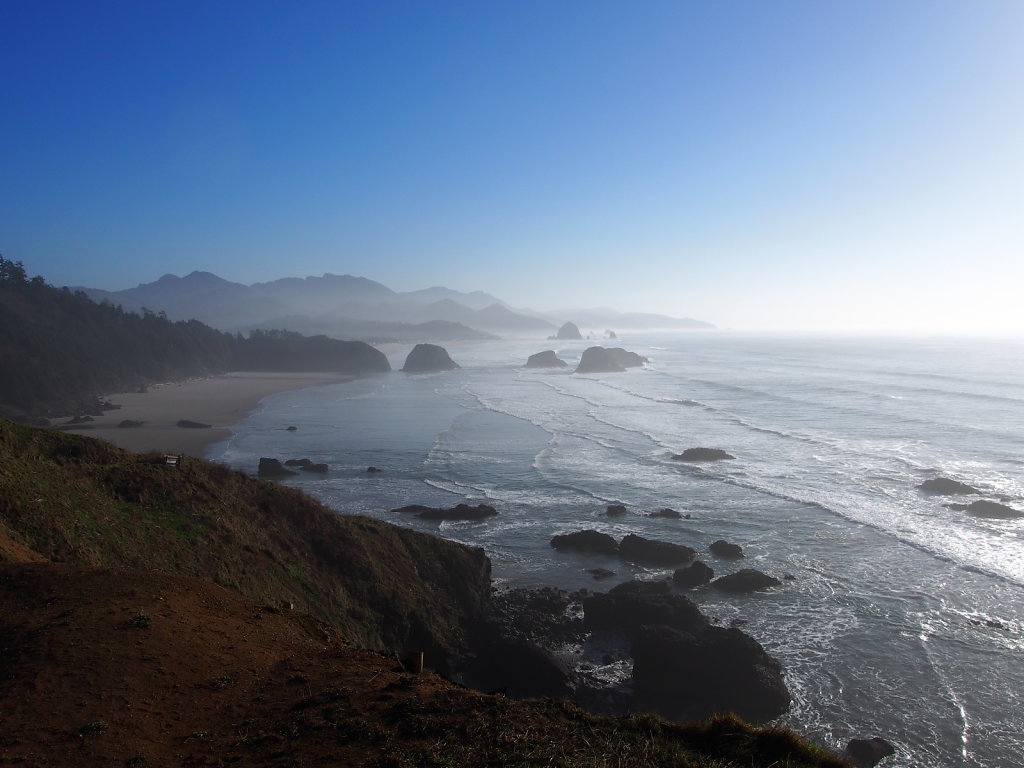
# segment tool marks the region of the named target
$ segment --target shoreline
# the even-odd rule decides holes
[[[85,425],[54,424],[55,428],[104,440],[133,453],[159,452],[171,454],[183,454],[204,460],[207,447],[231,436],[232,427],[256,408],[265,397],[281,392],[350,381],[356,377],[347,374],[329,373],[232,372],[204,378],[149,386],[148,391],[111,394],[102,399],[120,407],[105,412]],[[176,425],[179,420],[210,424],[211,428],[183,428]],[[140,427],[117,427],[124,420],[144,422]]]

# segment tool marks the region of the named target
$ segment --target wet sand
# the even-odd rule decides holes
[[[156,451],[171,454],[182,454],[203,458],[207,447],[230,436],[230,427],[257,407],[262,398],[278,392],[352,380],[351,376],[332,373],[278,373],[236,372],[207,378],[152,386],[145,392],[113,394],[103,398],[121,408],[108,411],[81,429],[73,429],[77,433],[105,440],[132,452]],[[180,419],[210,425],[212,428],[183,428],[176,425]],[[125,420],[144,422],[142,427],[118,428],[118,424]]]

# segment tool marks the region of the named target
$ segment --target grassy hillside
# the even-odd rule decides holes
[[[431,662],[442,668],[466,647],[466,630],[477,621],[489,592],[489,563],[483,551],[361,517],[337,515],[300,492],[188,457],[179,468],[165,466],[158,456],[132,455],[99,440],[0,421],[0,559],[23,559],[27,549],[48,560],[82,565],[150,569],[208,579],[260,602],[275,605],[289,603],[336,626],[349,643],[376,649],[426,648]]]

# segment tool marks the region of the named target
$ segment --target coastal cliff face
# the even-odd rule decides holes
[[[165,466],[161,457],[131,454],[94,439],[0,421],[0,561],[45,560],[79,565],[158,570],[206,579],[272,606],[290,605],[334,625],[348,642],[364,647],[399,652],[414,648],[426,651],[430,666],[447,671],[468,648],[470,630],[479,622],[490,593],[490,563],[483,551],[363,517],[339,515],[299,492],[189,457],[178,467]]]

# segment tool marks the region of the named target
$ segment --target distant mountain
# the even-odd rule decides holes
[[[171,320],[194,319],[229,332],[281,329],[374,341],[445,341],[499,337],[547,338],[566,320],[572,320],[588,333],[603,333],[605,329],[625,330],[710,328],[709,324],[694,320],[639,313],[620,313],[610,309],[570,310],[546,313],[515,309],[494,296],[481,291],[466,293],[439,286],[401,293],[361,276],[325,274],[319,277],[287,278],[246,286],[198,270],[183,277],[167,274],[154,282],[121,291],[82,290],[93,300],[122,306],[125,310],[163,312]]]

